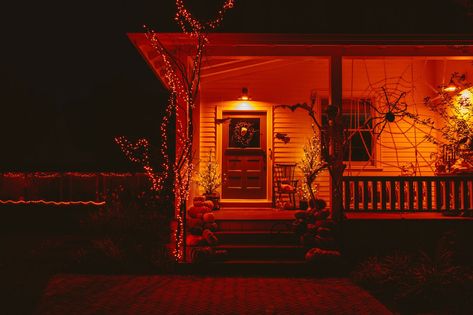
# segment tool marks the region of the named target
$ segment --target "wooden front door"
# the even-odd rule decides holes
[[[266,113],[258,112],[252,113],[230,112],[223,112],[223,118],[227,120],[223,124],[222,147],[223,151],[222,158],[222,168],[224,181],[222,189],[222,198],[229,199],[267,199],[266,182],[267,171],[266,150]]]

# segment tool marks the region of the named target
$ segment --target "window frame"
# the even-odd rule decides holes
[[[371,147],[371,152],[368,159],[364,160],[356,161],[352,159],[350,160],[345,160],[345,156],[343,162],[347,165],[347,169],[366,169],[368,170],[379,169],[380,141],[372,131],[373,123],[371,121],[371,128],[367,128],[362,130],[362,132],[369,132],[372,140]],[[344,112],[347,106],[351,106],[357,102],[367,99],[371,101],[371,105],[367,105],[370,111],[369,115],[367,115],[368,119],[374,117],[375,111],[374,107],[376,106],[374,98],[354,97],[343,97],[342,100],[342,118],[345,122],[344,116],[350,116],[350,112]],[[326,126],[324,119],[326,106],[329,105],[328,98],[321,98],[320,104],[321,112],[321,117],[322,126]],[[352,132],[361,131],[356,128],[346,128],[344,123],[344,129],[345,137]]]

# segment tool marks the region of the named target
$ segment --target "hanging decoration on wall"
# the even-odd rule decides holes
[[[215,119],[215,123],[218,124],[226,123],[226,122],[231,120],[231,118],[230,117],[226,117],[226,118],[219,119],[217,118]]]
[[[196,97],[199,89],[201,64],[204,50],[208,41],[207,33],[220,25],[226,12],[234,6],[234,0],[225,0],[215,17],[205,22],[201,22],[191,14],[182,0],[176,0],[176,11],[175,20],[181,28],[182,32],[195,41],[195,54],[192,58],[190,65],[181,61],[174,51],[167,49],[160,40],[160,36],[153,30],[145,26],[146,36],[151,46],[157,53],[163,67],[166,84],[170,95],[160,127],[161,135],[161,153],[159,165],[154,165],[149,156],[149,142],[145,139],[141,139],[134,143],[123,137],[116,137],[116,142],[127,157],[133,162],[140,164],[145,171],[152,184],[152,190],[157,193],[168,192],[164,186],[168,178],[174,178],[174,186],[172,190],[175,200],[177,227],[175,231],[175,245],[174,256],[178,262],[184,259],[185,207],[185,202],[188,196],[194,167],[193,162],[193,112]],[[167,136],[170,128],[169,120],[175,115],[176,125],[175,161],[171,161],[168,152],[169,145]]]
[[[279,132],[275,134],[275,138],[279,140],[283,141],[284,144],[286,144],[290,142],[290,137],[286,135],[288,134],[286,133],[279,133]]]
[[[235,118],[231,120],[229,131],[230,129],[230,147],[246,148],[249,147],[255,148],[260,147],[259,130],[259,124],[260,122],[258,118]]]

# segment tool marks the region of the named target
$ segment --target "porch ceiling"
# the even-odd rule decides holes
[[[473,54],[473,37],[469,35],[446,36],[442,35],[405,35],[367,36],[339,35],[304,34],[231,34],[218,33],[209,35],[209,41],[202,70],[202,79],[216,78],[221,75],[245,70],[274,68],[296,57],[326,57],[331,55],[376,57],[393,56],[412,56],[439,58],[471,58]],[[143,33],[129,33],[128,37],[143,56],[157,76],[163,81],[163,71],[158,54],[151,46]],[[179,33],[159,33],[161,41],[169,50],[174,51],[184,60],[188,56],[193,56],[192,41],[186,35]]]
[[[265,56],[236,56],[232,57],[228,56],[211,56],[204,59],[201,71],[201,79],[207,82],[219,79],[223,77],[247,75],[250,73],[257,73],[266,72],[297,64],[305,63],[309,64],[314,61],[314,57],[284,57],[278,58]]]

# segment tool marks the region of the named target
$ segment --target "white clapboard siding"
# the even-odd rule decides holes
[[[274,111],[274,136],[277,133],[286,133],[290,138],[290,142],[286,144],[280,140],[275,139],[274,146],[274,163],[300,163],[303,156],[303,148],[308,142],[312,135],[312,120],[305,110],[299,109],[292,111],[288,109],[280,108],[276,108]],[[317,181],[319,189],[318,197],[330,201],[329,186],[329,182],[327,176],[320,175]],[[296,176],[301,182],[303,175],[299,168],[296,168]]]
[[[283,104],[292,105],[297,103],[308,102],[311,91],[315,89],[318,93],[327,94],[329,82],[328,59],[320,58],[295,57],[291,58],[283,58],[270,63],[263,63],[254,67],[225,72],[221,74],[207,74],[202,81],[200,102],[200,159],[205,160],[208,156],[209,149],[215,151],[217,147],[215,121],[218,105],[224,102],[236,100],[240,95],[242,87],[248,87],[250,96],[254,101],[263,102],[273,107]],[[293,112],[287,109],[279,109],[273,110],[273,163],[298,163],[302,157],[302,148],[311,134],[311,122],[307,112],[300,110]],[[274,138],[276,132],[287,133],[291,139],[289,143],[285,144],[281,141]],[[328,199],[328,188],[325,188],[323,198]],[[328,182],[325,178],[326,183],[323,183],[319,186],[328,187]],[[296,175],[299,179],[301,174],[298,168]],[[245,61],[245,66],[249,63]]]

